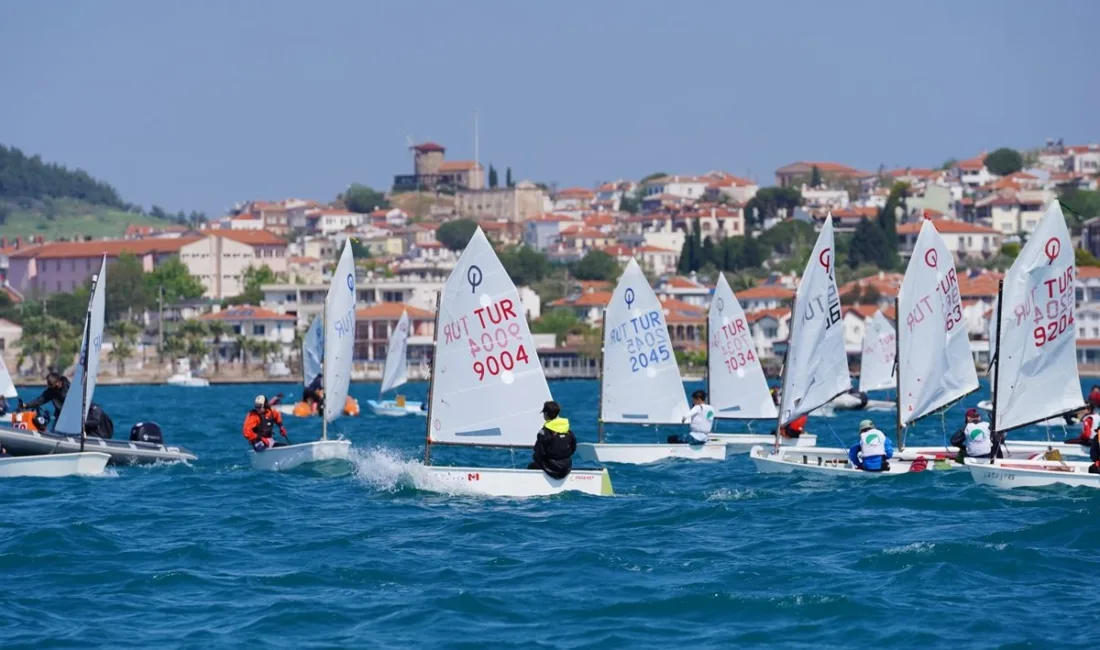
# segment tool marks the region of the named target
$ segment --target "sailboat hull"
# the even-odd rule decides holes
[[[864,476],[870,477],[912,473],[913,460],[920,456],[926,460],[925,470],[944,470],[962,466],[946,458],[929,455],[915,454],[908,460],[903,457],[892,458],[889,462],[889,470],[882,472],[869,472],[856,468],[849,463],[846,450],[824,448],[812,450],[792,449],[781,449],[777,454],[771,447],[757,446],[750,451],[750,458],[760,473],[792,473],[796,472],[818,474]]]
[[[322,440],[308,443],[303,443],[272,448],[262,452],[250,451],[252,468],[264,471],[288,471],[312,463],[335,460],[348,460],[351,443],[346,440]]]
[[[159,462],[192,461],[197,457],[187,449],[182,447],[120,439],[103,439],[95,437],[90,437],[85,440],[85,450],[105,453],[109,455],[111,464],[145,464]],[[80,452],[80,438],[75,436],[0,426],[0,444],[14,456],[35,456],[47,454]]]
[[[965,463],[976,483],[1004,489],[1027,487],[1041,487],[1055,485],[1064,485],[1078,487],[1100,488],[1100,474],[1092,474],[1088,472],[1090,462],[1060,462],[1056,461],[999,459],[993,463],[976,459],[967,459]]]
[[[774,443],[775,435],[741,433],[723,434],[712,433],[708,435],[711,440],[725,443],[727,448],[727,454],[735,454],[748,453],[754,446],[761,445],[765,446]],[[817,443],[817,436],[813,434],[804,434],[796,438],[781,438],[781,446],[788,447],[814,447]]]
[[[406,401],[403,406],[398,405],[396,401],[392,400],[377,401],[373,400],[368,400],[367,404],[375,415],[391,417],[402,417],[410,415],[418,415],[426,417],[427,413],[422,407],[422,402],[418,402]]]
[[[702,445],[694,445],[679,443],[625,444],[597,443],[581,443],[577,445],[576,454],[580,460],[604,463],[640,464],[649,464],[672,458],[691,460],[725,460],[727,453],[727,445],[723,442],[709,442]]]
[[[27,477],[38,477],[51,478],[75,475],[90,476],[102,474],[110,457],[107,453],[95,452],[78,452],[37,456],[9,457],[0,458],[0,478]]]
[[[564,492],[574,491],[596,496],[613,496],[613,490],[607,469],[597,470],[574,469],[565,479],[555,479],[538,470],[494,468],[427,466],[416,472],[413,478],[418,489],[449,494],[462,493],[501,497],[521,497],[550,496]]]

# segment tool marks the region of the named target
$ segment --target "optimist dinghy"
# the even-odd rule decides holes
[[[851,466],[843,449],[783,449],[769,454],[765,448],[755,448],[749,455],[760,472],[804,471],[827,474],[888,476],[927,469],[943,469],[960,466],[953,461],[955,452],[942,448],[905,449],[904,429],[919,419],[951,404],[977,389],[979,385],[962,319],[961,302],[953,260],[950,252],[929,220],[922,227],[897,300],[895,311],[906,324],[894,339],[896,364],[894,378],[900,405],[895,424],[899,451],[889,462],[890,470],[883,472],[867,472]],[[791,381],[795,416],[816,403],[817,399],[798,398],[816,384],[821,375],[807,371],[805,363],[818,372],[839,373],[846,367],[842,334],[821,321],[830,314],[835,285],[825,284],[826,300],[819,300],[822,307],[815,310],[811,301],[808,318],[800,311],[794,312],[802,332],[792,338],[782,398],[787,405],[787,376],[808,377],[810,382]],[[796,302],[796,310],[804,308],[801,287]],[[812,287],[807,278],[814,266],[814,256],[802,284]],[[809,361],[799,352],[812,349],[815,358]],[[814,348],[815,339],[807,334],[815,334],[825,340]],[[830,247],[832,236],[831,218],[827,222]],[[827,234],[824,228],[817,247]]]
[[[581,459],[605,463],[647,464],[670,458],[724,460],[726,456],[726,443],[709,440],[703,444],[669,443],[605,443],[603,426],[605,422],[650,425],[671,425],[682,429],[689,413],[683,383],[669,337],[663,308],[636,260],[631,258],[604,312],[603,325],[599,443],[578,443],[577,454]]]
[[[407,401],[403,395],[397,395],[394,400],[381,400],[382,394],[406,384],[408,379],[407,366],[407,343],[410,327],[407,309],[402,314],[390,337],[378,400],[368,400],[368,405],[377,416],[402,417],[409,415],[428,415],[421,402]]]
[[[273,447],[260,452],[250,451],[252,468],[260,470],[286,471],[311,463],[336,460],[347,461],[350,450],[350,442],[342,439],[328,440],[328,424],[343,415],[343,406],[348,396],[353,356],[355,325],[355,267],[350,241],[346,241],[327,293],[322,318],[324,333],[324,350],[321,364],[325,391],[321,440],[312,442]]]
[[[540,411],[551,396],[517,290],[480,228],[474,234],[439,295],[426,427],[425,466],[411,475],[418,489],[448,493],[469,493],[507,497],[548,496],[571,490],[601,497],[613,494],[607,469],[574,469],[563,479],[553,478],[540,470],[470,467],[443,467],[430,465],[433,445],[532,449],[544,422]]]
[[[303,386],[308,387],[317,376],[322,374],[322,360],[324,356],[325,342],[323,319],[322,315],[318,315],[313,319],[302,341],[302,348],[301,352],[303,376]],[[295,403],[285,404],[278,404],[273,408],[284,415],[291,415],[295,417],[312,417],[318,415],[306,401],[300,401]],[[343,416],[358,416],[360,412],[359,402],[349,395],[345,398]]]
[[[1076,275],[1074,249],[1059,202],[1052,201],[1040,223],[1006,274],[999,287],[993,343],[991,426],[994,438],[1010,431],[1084,409],[1076,360],[1075,294],[1074,281]],[[1100,487],[1100,475],[1088,474],[1088,463],[1035,460],[1026,462],[1009,459],[969,460],[966,464],[976,482],[1002,488],[1061,484]],[[1022,446],[1023,441],[1014,441],[1009,448]]]
[[[720,274],[708,315],[706,391],[717,420],[756,420],[775,421],[778,413],[770,392],[744,312],[724,275]],[[775,438],[770,434],[738,433],[715,433],[710,434],[709,439],[726,444],[727,453],[747,453],[753,446],[770,444]],[[817,442],[817,435],[806,433],[796,438],[781,437],[781,444],[797,447],[814,447]]]

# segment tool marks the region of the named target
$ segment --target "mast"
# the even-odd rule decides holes
[[[1003,289],[1004,279],[999,280],[996,320],[996,343],[993,360],[993,372],[991,388],[992,405],[990,427],[993,449],[990,459],[990,464],[994,464],[1000,445],[996,427],[998,401],[997,380],[999,373],[999,349],[1002,336]]]
[[[431,434],[432,414],[434,378],[434,365],[437,359],[439,320],[442,306],[441,299],[441,291],[437,291],[436,294],[437,299],[436,310],[433,332],[432,355],[431,364],[429,374],[429,383],[427,395],[428,409],[427,411],[425,433],[425,466],[430,465]]]
[[[904,442],[900,396],[901,392],[900,365],[900,337],[901,327],[895,327],[895,361],[894,365],[895,383],[895,389],[897,394],[896,425],[896,436],[898,441],[899,453],[904,447]],[[895,323],[900,325],[900,289],[899,295],[895,297]]]
[[[788,370],[788,366],[789,356],[794,338],[795,314],[796,314],[795,307],[797,305],[792,304],[787,348],[785,352],[780,381],[780,402],[777,409],[778,413],[777,424],[775,435],[775,452],[778,453],[781,442],[781,432],[783,416],[783,403],[786,397],[785,382]]]
[[[709,313],[707,318],[704,322],[704,343],[705,347],[704,358],[704,389],[707,395],[708,403],[712,402],[710,386],[709,357],[710,346],[709,335]]]
[[[600,355],[598,371],[599,389],[598,433],[598,443],[604,443],[605,439],[602,406],[603,408],[603,373],[604,351],[604,341],[607,309],[604,307],[601,318],[600,339]]]
[[[92,313],[92,306],[100,275],[96,275],[93,279],[86,317],[84,334],[82,344],[83,353],[79,362],[82,368],[80,425],[80,453],[85,452],[86,429],[88,369],[90,350],[90,332]]]
[[[327,440],[327,434],[328,420],[325,412],[325,408],[321,408],[322,422],[322,440]],[[327,318],[328,302],[327,297],[321,313],[321,331],[324,332]],[[321,368],[322,383],[324,382],[326,361],[326,356],[322,349]],[[304,375],[304,362],[303,364],[303,377]],[[326,344],[328,337],[326,335]]]

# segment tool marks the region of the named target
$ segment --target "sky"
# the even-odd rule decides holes
[[[0,142],[85,171],[114,185],[128,202],[219,215],[237,201],[294,197],[328,201],[355,181],[387,189],[396,174],[412,173],[406,138],[441,143],[450,159],[474,158],[474,112],[479,111],[481,163],[513,168],[515,178],[578,187],[657,172],[695,175],[717,168],[773,185],[775,168],[797,160],[832,161],[860,168],[937,166],[950,157],[965,158],[1002,146],[1033,147],[1060,136],[1068,145],[1100,141],[1100,62],[1095,38],[1100,3],[1089,0],[802,1],[678,0],[435,1],[417,0],[192,0],[177,3],[140,0],[0,0]]]

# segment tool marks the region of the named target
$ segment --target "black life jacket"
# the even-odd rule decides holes
[[[253,428],[253,432],[263,438],[268,438],[272,437],[276,426],[274,411],[269,408],[265,408],[259,415],[260,421],[258,425]]]

